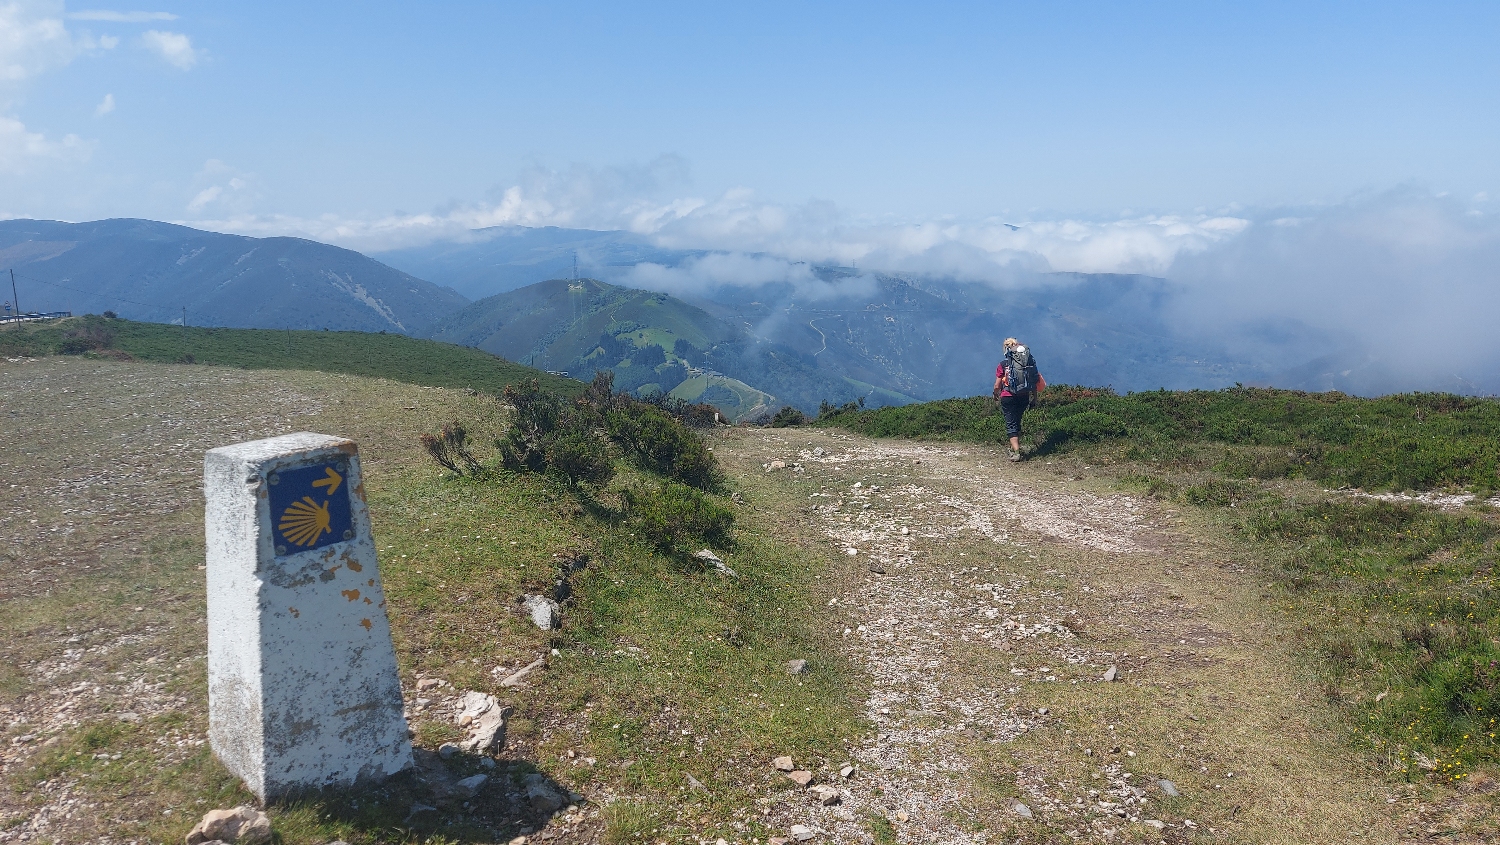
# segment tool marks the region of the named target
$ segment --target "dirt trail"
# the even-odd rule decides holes
[[[1156,503],[1112,492],[1081,466],[1039,463],[1012,465],[996,450],[797,430],[737,431],[717,450],[740,474],[764,476],[762,497],[791,504],[774,506],[789,531],[828,546],[848,563],[849,580],[829,591],[829,621],[872,682],[866,710],[875,732],[860,750],[840,807],[781,804],[772,818],[811,827],[826,841],[984,843],[1007,841],[1292,842],[1391,842],[1410,800],[1340,749],[1284,649],[1278,625],[1249,566],[1199,528]],[[1102,680],[1114,666],[1118,681]]]

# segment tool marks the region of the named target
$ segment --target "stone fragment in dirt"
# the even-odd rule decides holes
[[[1110,665],[1101,679],[1105,682],[1115,682],[1118,678],[1118,670],[1116,666]]]
[[[858,549],[854,547],[845,547],[845,554],[849,556],[857,556],[859,553]]]
[[[789,773],[787,776],[800,786],[806,786],[811,782],[813,775],[811,772],[804,770],[796,770]]]
[[[434,689],[441,685],[441,680],[433,678],[422,678],[417,681],[416,688],[419,691],[426,691]]]
[[[809,788],[808,793],[812,796],[815,801],[824,806],[832,806],[841,803],[841,796],[839,790],[835,787],[828,785],[817,785]]]
[[[1166,825],[1163,821],[1155,819],[1144,819],[1141,823],[1146,826],[1151,827],[1159,831],[1164,829]]]
[[[455,785],[456,790],[464,797],[473,797],[484,785],[488,780],[488,776],[484,774],[477,774],[457,781]]]
[[[449,760],[459,753],[461,749],[456,744],[449,742],[445,742],[439,746],[437,754],[444,760]]]
[[[885,574],[885,569],[881,563],[872,561],[868,566],[870,572],[877,574]]]
[[[1420,752],[1413,752],[1413,760],[1419,768],[1428,771],[1436,771],[1438,767],[1438,763]]]
[[[707,791],[706,786],[692,775],[689,773],[684,773],[690,787],[691,788],[698,791]]]
[[[519,670],[503,679],[499,684],[503,687],[514,687],[519,685],[525,681],[532,673],[541,668],[545,667],[546,661],[545,656],[539,656],[538,658]]]
[[[784,772],[792,772],[795,768],[794,759],[790,756],[780,756],[773,759],[772,764],[776,770]]]
[[[906,526],[902,526],[899,533],[904,536],[909,534],[909,530]]]
[[[534,811],[541,813],[551,813],[561,808],[566,802],[565,797],[557,792],[546,780],[545,776],[539,773],[533,773],[525,778],[526,797]]]
[[[543,630],[551,630],[560,626],[561,607],[552,599],[539,595],[525,595],[522,604],[524,610],[536,626]]]
[[[816,836],[816,832],[808,826],[799,824],[791,827],[789,831],[793,839],[800,842],[812,840]]]
[[[766,471],[768,472],[785,468],[786,465],[784,461],[780,460],[774,460],[766,464]]]
[[[436,807],[425,804],[418,803],[412,805],[403,823],[407,827],[435,822],[438,816],[438,811]]]
[[[797,675],[805,674],[807,671],[807,661],[804,659],[794,659],[786,663],[785,667],[788,674]]]
[[[708,549],[704,549],[695,553],[693,557],[703,562],[704,565],[723,575],[731,577],[736,577],[736,573],[717,555],[712,551]]]
[[[1012,811],[1022,818],[1031,819],[1035,816],[1029,806],[1018,800],[1014,800],[1011,805]]]
[[[898,811],[895,815],[896,820],[899,822],[904,823],[908,821],[910,817],[908,813],[904,811]]]
[[[826,450],[822,447],[815,447],[812,451],[813,457],[821,457],[826,454]]]
[[[200,821],[185,837],[186,845],[202,845],[215,840],[238,845],[268,845],[273,837],[270,820],[265,814],[248,805],[243,805],[230,809],[213,810],[204,815]]]
[[[474,691],[465,692],[460,702],[462,708],[458,718],[460,722],[468,716],[469,738],[458,745],[467,753],[486,753],[493,749],[503,747],[505,740],[505,724],[513,709],[501,706],[494,696]]]
[[[851,777],[855,770],[854,765],[846,765],[840,769],[839,773],[841,777],[847,779]]]

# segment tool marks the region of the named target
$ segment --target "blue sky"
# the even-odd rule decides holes
[[[1198,219],[1258,208],[1322,204],[1410,185],[1482,205],[1500,189],[1500,5],[1335,3],[633,4],[167,3],[123,6],[24,1],[0,6],[0,214],[74,219],[136,215],[262,232],[284,229],[379,247],[368,223],[499,208],[508,188],[525,187],[526,215],[468,214],[466,221],[630,225],[644,203],[715,203],[730,193],[755,213],[880,223],[1004,220],[1114,220],[1166,214]]]

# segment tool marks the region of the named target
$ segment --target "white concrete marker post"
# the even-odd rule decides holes
[[[355,442],[315,433],[300,433],[212,449],[205,460],[210,743],[217,757],[262,801],[291,796],[305,790],[379,780],[411,766],[413,759]]]

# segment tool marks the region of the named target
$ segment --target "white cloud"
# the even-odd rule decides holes
[[[58,0],[13,0],[0,3],[0,82],[15,82],[24,80],[56,67],[64,66],[90,45],[86,42],[75,39],[67,30],[62,17],[63,3]]]
[[[167,62],[180,69],[187,70],[194,66],[200,58],[201,52],[193,47],[189,36],[181,33],[155,30],[149,30],[141,35],[141,44]]]
[[[94,113],[96,117],[101,117],[114,111],[116,107],[115,100],[112,93],[107,93],[101,101],[96,107]]]
[[[1240,235],[1195,253],[1180,255],[1166,271],[1168,278],[1187,286],[1179,323],[1275,357],[1290,328],[1351,355],[1385,361],[1360,388],[1371,392],[1453,389],[1465,381],[1500,391],[1500,345],[1494,341],[1494,315],[1500,312],[1500,216],[1481,213],[1451,197],[1408,187],[1321,207],[1265,214],[1268,224],[1249,227]]]
[[[232,213],[246,213],[260,196],[254,188],[255,175],[240,171],[220,160],[210,158],[195,176],[193,182],[195,193],[185,206],[188,212],[196,214],[209,210]]]
[[[32,169],[36,165],[51,161],[85,160],[92,153],[93,143],[72,134],[65,135],[61,140],[48,139],[45,134],[29,131],[21,121],[6,117],[0,117],[0,172],[18,173]]]
[[[66,16],[72,20],[130,23],[142,23],[156,21],[168,21],[175,20],[179,17],[173,13],[138,11],[123,12],[108,10],[83,10],[70,13]]]

